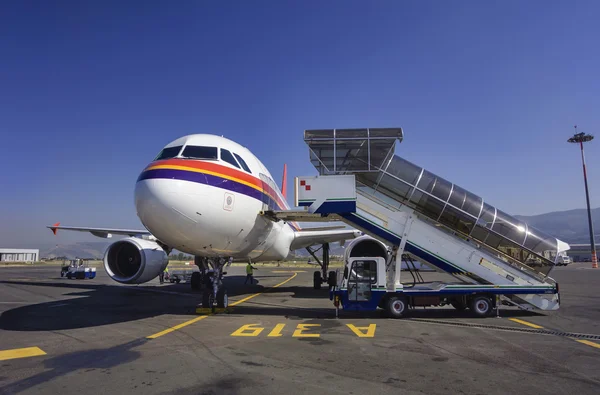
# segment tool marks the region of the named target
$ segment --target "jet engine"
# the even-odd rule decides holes
[[[365,235],[355,239],[346,247],[344,260],[347,262],[348,258],[361,257],[381,257],[387,260],[388,256],[388,247],[380,241],[369,236]]]
[[[110,245],[106,251],[103,259],[105,270],[112,279],[120,283],[127,284],[138,284],[147,282],[157,277],[166,267],[168,263],[168,257],[166,252],[154,241],[131,237],[114,242]]]

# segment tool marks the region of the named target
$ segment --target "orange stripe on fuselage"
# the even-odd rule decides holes
[[[241,171],[225,166],[216,163],[197,160],[175,159],[169,159],[167,160],[156,161],[148,165],[144,171],[155,169],[165,168],[179,170],[192,171],[210,174],[236,181],[254,188],[270,196],[277,204],[282,209],[287,209],[288,205],[282,200],[277,192],[266,183],[258,178]]]

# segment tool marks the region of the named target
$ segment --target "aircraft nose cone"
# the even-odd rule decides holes
[[[186,194],[185,187],[180,181],[171,179],[145,179],[137,182],[135,189],[135,204],[138,217],[145,227],[156,237],[163,242],[174,248],[178,248],[182,245],[189,245],[197,233],[201,223],[202,217],[196,213],[198,206],[202,204],[202,196]]]
[[[157,187],[152,180],[141,180],[136,183],[134,195],[134,202],[138,217],[147,228],[149,220],[153,217],[152,213],[157,214],[162,210],[162,200]]]

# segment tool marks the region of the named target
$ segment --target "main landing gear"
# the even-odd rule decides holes
[[[228,261],[223,258],[208,258],[195,256],[195,263],[201,271],[193,272],[191,279],[191,286],[193,290],[198,291],[202,294],[201,305],[202,308],[211,308],[214,313],[215,308],[228,308],[228,299],[227,290],[223,283],[223,276],[227,273],[223,271]]]
[[[315,254],[319,250],[314,250],[310,247],[305,248],[317,262],[321,266],[321,271],[315,271],[313,275],[313,289],[321,289],[322,284],[327,283],[330,285],[335,284],[336,276],[335,270],[328,272],[329,266],[329,254],[330,250],[329,243],[326,243],[321,246],[322,252],[322,262]]]

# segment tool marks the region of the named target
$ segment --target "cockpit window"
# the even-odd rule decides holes
[[[251,174],[252,174],[251,170],[250,169],[247,165],[246,163],[238,154],[234,153],[235,157],[244,170]]]
[[[163,149],[154,160],[163,160],[172,158],[176,157],[179,153],[182,147],[183,146],[173,146],[175,147],[171,147],[163,148]]]
[[[230,151],[221,148],[221,159],[229,163],[237,168],[240,168],[240,165],[238,164],[233,156]]]
[[[218,158],[217,153],[217,147],[197,146],[187,145],[183,151],[181,156],[185,158],[194,159],[215,160]]]

